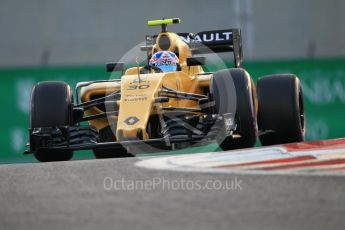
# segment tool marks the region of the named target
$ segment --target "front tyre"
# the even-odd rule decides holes
[[[73,95],[70,86],[64,82],[56,81],[49,81],[45,82],[41,82],[35,85],[32,91],[30,106],[30,128],[32,132],[35,128],[54,127],[59,127],[68,126],[72,124]],[[41,162],[60,161],[66,161],[71,159],[73,155],[73,151],[50,151],[40,150],[41,145],[31,146],[34,151],[34,155],[37,160]]]
[[[216,139],[221,149],[226,150],[244,148],[252,147],[256,144],[257,132],[256,110],[255,101],[255,87],[249,74],[243,69],[235,68],[226,70],[219,71],[214,74],[211,80],[210,89],[211,100],[215,101],[214,112],[216,114],[223,115],[228,113],[235,114],[237,127],[235,133],[241,136],[238,138],[233,138],[232,136],[220,137]]]

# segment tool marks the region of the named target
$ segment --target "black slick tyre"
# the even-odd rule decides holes
[[[272,75],[263,77],[258,80],[257,85],[259,106],[258,115],[258,123],[261,134],[259,137],[263,146],[296,142],[300,142],[305,140],[305,115],[302,88],[299,79],[294,74],[281,74],[279,75]]]
[[[210,89],[210,94],[215,104],[213,113],[221,115],[228,113],[235,114],[236,122],[237,126],[235,134],[239,134],[241,138],[234,138],[231,136],[217,138],[217,141],[221,149],[226,150],[244,148],[252,147],[255,145],[257,137],[257,127],[256,116],[255,95],[252,94],[255,93],[254,85],[249,74],[243,69],[236,68],[219,71],[214,74],[211,80]]]
[[[30,114],[30,129],[32,130],[36,128],[51,127],[59,127],[68,126],[72,123],[73,95],[70,86],[64,82],[56,81],[48,81],[46,82],[41,82],[35,85],[32,91],[31,97]],[[71,159],[73,155],[73,151],[47,151],[39,150],[39,146],[31,146],[35,149],[34,155],[37,160],[41,162],[60,161],[66,161]]]

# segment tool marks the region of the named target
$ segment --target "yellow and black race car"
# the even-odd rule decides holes
[[[182,148],[197,143],[208,143],[215,140],[223,150],[253,147],[258,137],[263,145],[269,145],[303,141],[305,136],[305,122],[302,91],[299,79],[294,74],[279,74],[262,77],[258,81],[256,86],[247,71],[242,68],[242,43],[240,29],[208,31],[192,34],[168,32],[166,26],[170,24],[181,23],[179,18],[148,21],[149,26],[161,26],[162,30],[158,35],[146,36],[146,45],[140,49],[147,54],[147,65],[125,69],[125,63],[110,63],[106,65],[108,72],[122,71],[121,79],[115,79],[78,83],[75,90],[76,102],[74,102],[71,87],[65,83],[50,81],[39,83],[32,89],[30,119],[30,148],[26,153],[33,153],[38,161],[58,161],[71,159],[74,150],[93,149],[96,158],[121,157],[132,156],[141,149],[148,151]],[[215,72],[204,72],[203,66],[207,62],[205,54],[231,51],[234,55],[234,68],[220,70]]]

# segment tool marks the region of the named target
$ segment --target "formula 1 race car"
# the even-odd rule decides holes
[[[253,147],[259,137],[262,146],[304,141],[305,135],[305,121],[302,89],[298,77],[292,74],[276,74],[260,78],[255,85],[248,72],[242,68],[243,55],[241,33],[239,29],[208,31],[192,34],[167,32],[167,25],[181,23],[179,18],[149,21],[148,26],[161,26],[162,30],[158,35],[146,36],[146,45],[141,47],[147,58],[147,64],[126,68],[123,62],[109,63],[105,66],[108,72],[121,71],[121,78],[78,83],[75,90],[76,102],[74,102],[71,87],[64,82],[49,81],[41,82],[34,86],[31,97],[29,140],[30,149],[25,153],[33,153],[39,162],[70,160],[74,151],[92,149],[96,158],[125,157],[135,155],[141,149],[148,151],[165,151],[190,146],[196,143],[208,143],[215,140],[223,150]],[[221,52],[232,52],[234,57],[234,68],[224,69],[214,72],[204,72],[203,66],[207,61],[204,55]]]

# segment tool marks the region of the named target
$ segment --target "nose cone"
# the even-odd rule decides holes
[[[131,139],[142,139],[144,140],[148,138],[148,135],[146,131],[147,124],[151,114],[156,96],[161,84],[164,73],[160,74],[154,73],[156,74],[144,74],[140,76],[140,82],[137,75],[126,75],[121,78],[121,98],[120,102],[118,119],[117,124],[117,131],[116,135],[118,141],[121,141]]]

